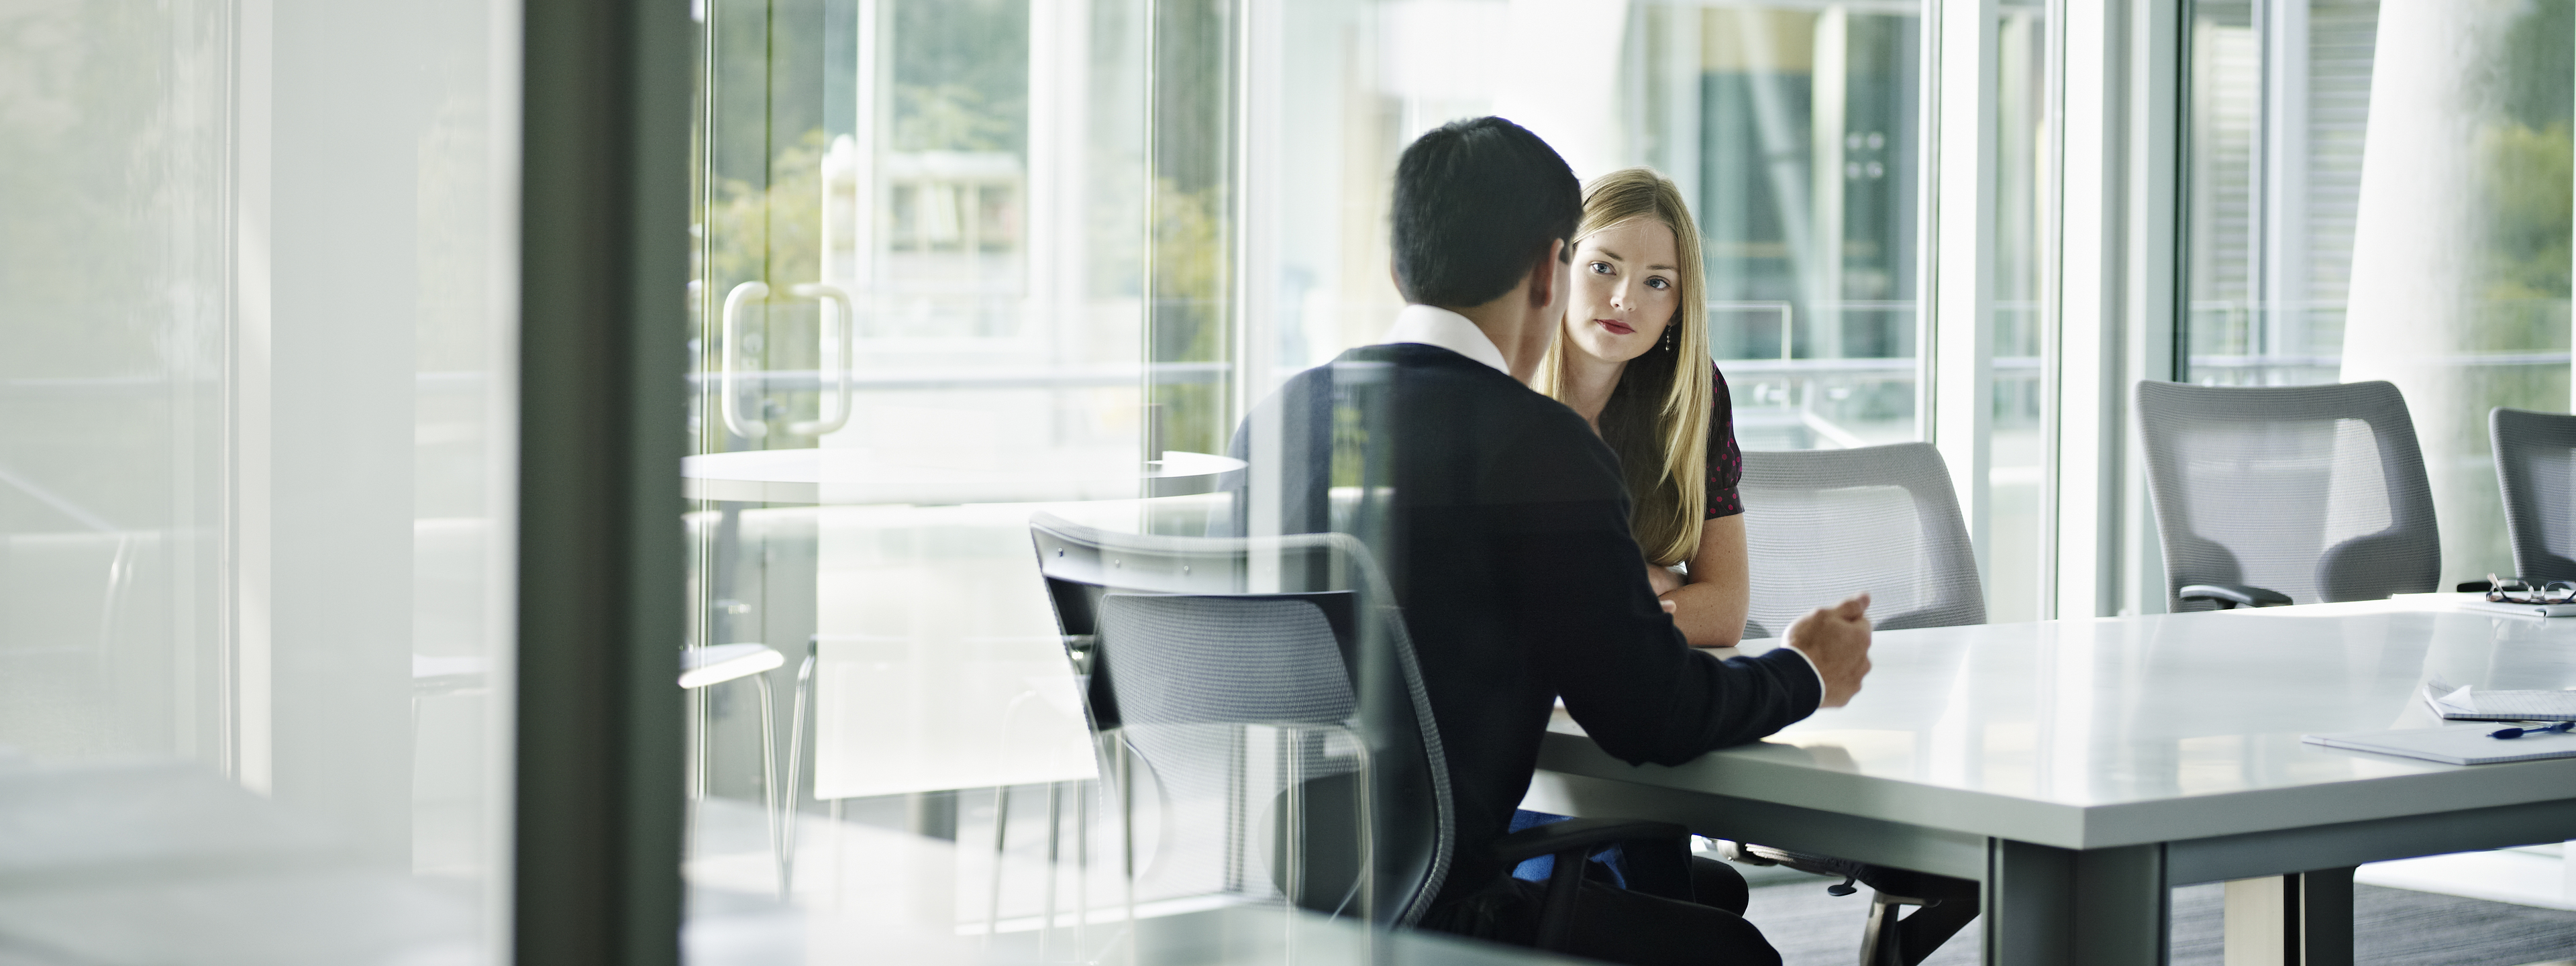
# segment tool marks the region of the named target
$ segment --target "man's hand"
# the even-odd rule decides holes
[[[1865,592],[1831,607],[1815,610],[1792,624],[1787,633],[1787,644],[1808,658],[1825,683],[1822,707],[1844,707],[1860,689],[1862,680],[1871,668],[1868,653],[1871,637],[1871,623],[1865,613],[1871,599]]]

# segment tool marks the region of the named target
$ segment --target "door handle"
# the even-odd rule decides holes
[[[724,302],[721,313],[722,341],[719,387],[721,416],[726,428],[736,435],[752,439],[765,438],[768,428],[765,422],[746,422],[740,415],[737,382],[740,342],[740,308],[745,302],[769,297],[769,287],[760,281],[745,281],[731,289]]]
[[[817,420],[791,423],[787,428],[790,433],[817,436],[837,431],[847,425],[852,413],[852,370],[855,309],[851,295],[844,288],[824,283],[807,283],[793,286],[791,290],[797,296],[821,299],[833,305],[833,323],[824,331],[835,332],[837,364],[833,366],[835,407],[827,408],[819,406]]]

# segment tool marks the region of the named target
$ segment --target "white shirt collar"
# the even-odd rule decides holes
[[[1509,364],[1495,343],[1467,317],[1442,308],[1416,304],[1406,306],[1398,315],[1382,340],[1383,344],[1418,343],[1446,349],[1510,375]]]

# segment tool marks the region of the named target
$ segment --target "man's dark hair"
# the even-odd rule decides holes
[[[1570,241],[1582,213],[1581,187],[1565,161],[1539,137],[1510,121],[1490,116],[1451,122],[1421,136],[1404,150],[1397,167],[1393,197],[1392,244],[1396,278],[1401,292],[1411,303],[1453,307],[1479,305],[1508,293],[1555,241]]]

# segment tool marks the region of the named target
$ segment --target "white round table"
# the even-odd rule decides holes
[[[1006,463],[885,455],[867,449],[809,448],[701,454],[683,457],[684,496],[700,500],[848,505],[893,504],[955,504],[1090,501],[1214,493],[1223,474],[1243,468],[1243,461],[1211,454],[1167,451],[1161,460],[1140,467],[1134,461],[1099,451],[1039,451],[1015,455]]]

